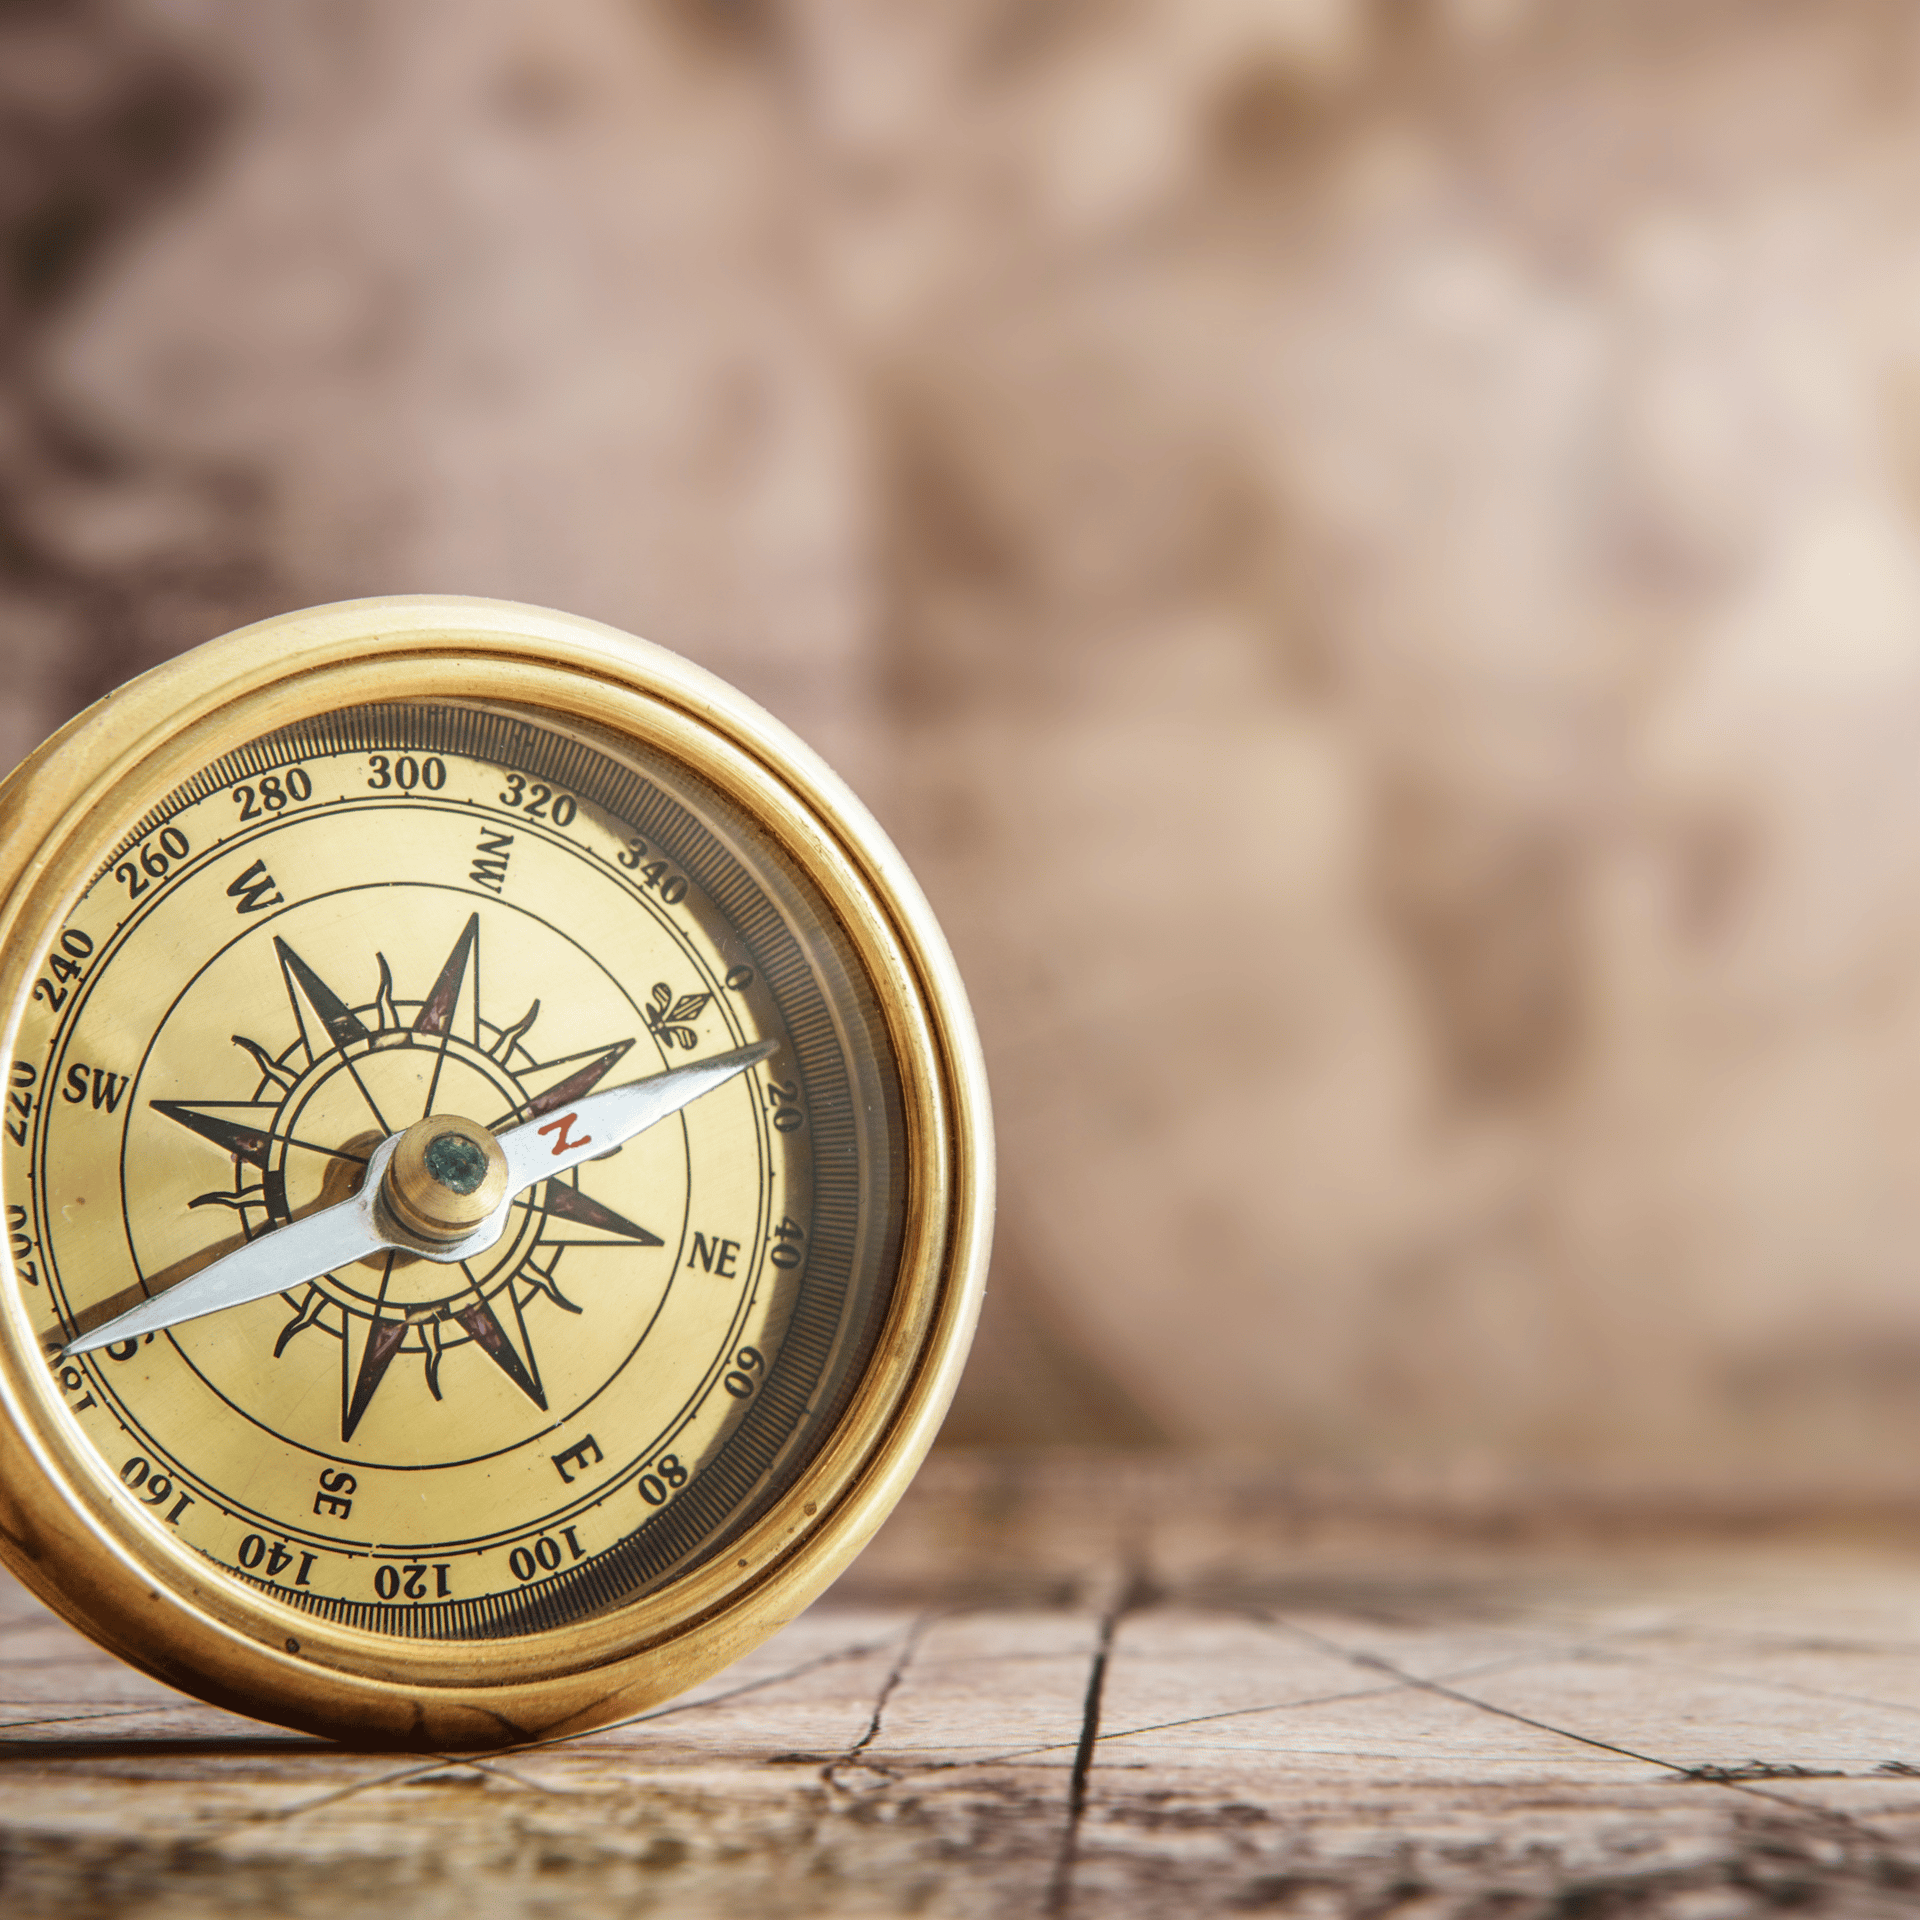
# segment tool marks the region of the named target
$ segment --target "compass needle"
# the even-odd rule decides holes
[[[448,1750],[589,1728],[680,1692],[806,1606],[871,1533],[938,1425],[978,1304],[992,1195],[984,1091],[963,997],[924,901],[868,816],[804,748],[739,695],[661,650],[537,608],[426,598],[357,603],[272,620],[155,669],[0,782],[0,1162],[11,1249],[0,1265],[0,1481],[23,1521],[0,1536],[0,1555],[75,1622],[156,1672],[260,1716],[354,1740]]]
[[[70,1358],[294,1288],[379,1253],[389,1253],[375,1307],[376,1326],[396,1250],[442,1260],[485,1251],[499,1238],[509,1204],[524,1188],[619,1146],[769,1056],[778,1044],[768,1040],[706,1062],[594,1095],[545,1125],[530,1121],[495,1140],[470,1123],[471,1139],[425,1120],[382,1144],[368,1168],[369,1180],[361,1193],[252,1241],[149,1301],[66,1343],[59,1357]],[[468,1200],[481,1183],[461,1187],[458,1174],[440,1180],[431,1157],[436,1145],[458,1137],[485,1161],[489,1145],[498,1152],[505,1197],[489,1191],[486,1206],[454,1220],[460,1231],[439,1233],[434,1218],[409,1217],[405,1186],[396,1182],[408,1143],[422,1141],[423,1187],[434,1199]],[[370,1384],[354,1387],[344,1437],[349,1437],[394,1348],[373,1343],[380,1357]],[[587,1203],[574,1217],[620,1219]],[[661,1245],[655,1236],[621,1221],[636,1237]],[[201,1195],[189,1207],[227,1195]]]
[[[378,1250],[381,1243],[357,1217],[334,1208],[260,1236],[143,1304],[68,1342],[59,1354],[63,1360],[290,1289]]]

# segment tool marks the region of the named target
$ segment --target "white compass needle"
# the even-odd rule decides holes
[[[495,1136],[507,1168],[507,1193],[481,1229],[450,1247],[432,1247],[409,1235],[379,1202],[380,1186],[401,1135],[393,1135],[374,1151],[360,1192],[330,1207],[263,1234],[188,1279],[69,1343],[59,1351],[62,1360],[300,1286],[391,1247],[444,1261],[471,1257],[499,1239],[512,1200],[529,1187],[608,1153],[768,1057],[779,1043],[763,1042],[588,1096],[551,1118],[536,1117]]]
[[[295,1287],[379,1250],[387,1243],[370,1223],[370,1209],[359,1208],[351,1199],[261,1235],[186,1280],[73,1341],[60,1350],[63,1360],[109,1344],[135,1339],[168,1326]]]
[[[496,1141],[507,1159],[509,1192],[517,1194],[530,1185],[607,1153],[769,1056],[779,1043],[765,1040],[739,1050],[587,1096],[554,1116],[533,1119],[499,1134]]]

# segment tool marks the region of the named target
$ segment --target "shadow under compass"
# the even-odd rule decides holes
[[[0,1767],[10,1763],[174,1759],[204,1760],[261,1758],[288,1753],[352,1753],[358,1749],[308,1735],[265,1731],[237,1733],[129,1735],[59,1736],[24,1738],[0,1736]]]

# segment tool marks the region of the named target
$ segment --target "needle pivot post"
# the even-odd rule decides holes
[[[459,1241],[476,1232],[507,1194],[509,1175],[505,1156],[487,1127],[462,1117],[434,1115],[419,1121],[401,1133],[381,1185],[381,1198],[400,1225],[421,1238],[444,1244]]]

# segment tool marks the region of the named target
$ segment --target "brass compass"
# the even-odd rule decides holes
[[[505,602],[421,597],[347,603],[262,622],[157,669],[78,718],[0,785],[0,1171],[10,1242],[0,1293],[0,1556],[53,1607],[127,1660],[225,1706],[345,1738],[442,1749],[579,1732],[679,1691],[782,1625],[842,1569],[898,1497],[952,1394],[982,1289],[993,1192],[985,1083],[962,991],[937,928],[897,854],[821,762],[749,701],[679,658],[586,621]]]

